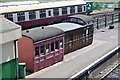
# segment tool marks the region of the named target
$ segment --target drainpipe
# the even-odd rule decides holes
[[[17,52],[16,48],[17,50],[16,46],[17,48],[16,44],[17,40],[14,40],[14,45],[15,49],[14,47],[15,51],[15,58],[16,70],[16,79],[20,78],[19,77],[19,76],[18,73],[19,75],[18,70],[18,63],[17,56]]]

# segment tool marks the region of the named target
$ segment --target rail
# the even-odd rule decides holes
[[[117,64],[116,66],[103,76],[102,77],[100,80],[104,80],[107,76],[115,70],[120,64]]]
[[[68,80],[79,80],[85,78],[87,78],[91,72],[95,70],[96,69],[106,61],[116,54],[118,54],[116,53],[120,51],[120,46],[119,46],[115,48],[106,54],[102,57],[97,60],[85,68],[74,75],[69,78]]]

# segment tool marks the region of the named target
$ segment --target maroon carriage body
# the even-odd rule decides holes
[[[18,40],[18,50],[19,58],[19,62],[25,62],[26,64],[27,71],[28,70],[34,72],[35,72],[41,69],[51,65],[62,60],[64,56],[64,36],[63,31],[57,28],[52,27],[50,28],[46,27],[44,28],[38,27],[40,28],[29,29],[29,31],[27,30],[22,32],[23,36],[22,38]]]

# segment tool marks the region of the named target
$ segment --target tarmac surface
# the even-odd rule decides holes
[[[51,66],[34,73],[30,75],[27,75],[26,78],[68,78],[75,74],[76,73],[80,71],[89,65],[94,62],[101,57],[114,48],[118,46],[118,41],[119,41],[118,39],[120,36],[118,35],[119,31],[118,27],[120,27],[120,23],[115,23],[114,25],[114,29],[108,29],[108,27],[105,27],[98,30],[95,30],[94,35],[94,39],[92,44],[88,46],[83,48],[67,54],[67,55],[64,56],[64,60],[55,64]]]

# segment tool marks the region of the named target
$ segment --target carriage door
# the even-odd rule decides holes
[[[53,17],[53,9],[49,9],[47,10],[46,11],[46,16],[47,18],[52,17]]]
[[[37,46],[35,47],[35,51],[34,64],[34,70],[35,72],[39,70],[40,62],[40,57],[39,50],[39,46]]]
[[[70,32],[69,35],[69,52],[72,52],[73,50],[73,32]]]
[[[45,67],[45,63],[46,59],[45,54],[45,46],[46,45],[42,44],[40,46],[40,67],[39,68],[41,69]]]
[[[86,28],[83,28],[83,39],[82,37],[83,41],[82,39],[83,44],[82,48],[83,47],[86,45]]]
[[[84,28],[83,31],[83,42],[84,46],[88,45],[88,28]]]
[[[45,45],[46,61],[45,61],[45,66],[47,67],[48,66],[52,65],[54,63],[54,42],[51,43],[50,45],[49,43],[46,43],[46,46]],[[52,47],[52,49],[51,49],[52,52],[50,52],[50,48]],[[52,46],[50,47],[50,46]]]
[[[90,44],[89,43],[89,27],[87,27],[86,30],[86,45]]]

